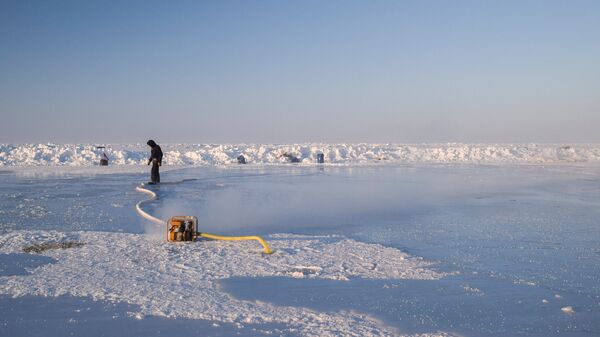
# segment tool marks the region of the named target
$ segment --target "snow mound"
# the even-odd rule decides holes
[[[324,154],[326,164],[352,165],[359,164],[387,163],[542,163],[600,161],[600,145],[546,145],[529,144],[525,145],[493,144],[421,144],[417,145],[395,144],[294,144],[290,145],[230,144],[162,144],[165,165],[191,165],[208,166],[237,164],[237,157],[243,155],[249,164],[261,165],[285,164],[293,157],[298,158],[301,164],[315,164],[317,154]],[[0,166],[91,166],[99,163],[100,154],[95,145],[87,144],[0,144]],[[112,165],[139,165],[147,163],[148,147],[143,144],[116,144],[107,146],[106,151]]]
[[[309,336],[381,336],[398,335],[397,331],[385,326],[375,319],[363,314],[348,311],[334,312],[317,312],[309,309],[277,306],[267,303],[238,300],[219,290],[218,280],[231,277],[264,277],[273,276],[319,278],[344,281],[350,278],[395,279],[438,279],[446,275],[430,269],[431,263],[404,253],[399,250],[375,244],[362,243],[339,236],[307,236],[280,234],[266,237],[276,252],[271,255],[261,255],[261,247],[254,242],[205,241],[194,243],[171,243],[151,240],[145,235],[97,232],[55,232],[13,231],[0,236],[0,254],[21,253],[23,248],[35,243],[54,242],[84,242],[81,246],[65,249],[44,250],[42,255],[55,259],[55,263],[43,265],[32,270],[30,275],[0,277],[0,294],[15,296],[35,295],[42,296],[70,295],[140,305],[140,312],[132,313],[142,318],[147,315],[200,319],[239,324],[255,323],[260,324],[278,323],[286,325],[291,332]]]

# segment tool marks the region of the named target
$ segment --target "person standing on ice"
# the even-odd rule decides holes
[[[163,154],[161,149],[159,145],[158,146],[154,140],[150,140],[146,143],[151,147],[151,154],[148,160],[148,166],[152,162],[151,176],[151,180],[150,184],[160,183],[160,179],[159,168],[162,164],[162,160]]]

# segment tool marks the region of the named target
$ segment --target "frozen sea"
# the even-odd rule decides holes
[[[263,235],[284,261],[260,254],[260,249],[251,243],[239,245],[216,242],[180,246],[162,242],[163,229],[141,220],[133,206],[146,197],[133,189],[149,177],[145,167],[59,167],[3,168],[0,172],[0,336],[84,335],[89,336],[141,336],[320,335],[364,335],[366,331],[352,332],[364,318],[370,335],[539,336],[600,336],[600,165],[589,163],[540,165],[451,165],[433,164],[344,166],[291,166],[165,167],[161,175],[163,184],[152,188],[160,198],[144,207],[147,212],[165,219],[173,215],[197,215],[201,231],[227,235]],[[85,247],[28,254],[16,248],[46,240],[83,241],[94,248],[79,256]],[[175,258],[181,273],[169,278],[147,272],[155,262],[149,256],[161,263]],[[175,284],[212,272],[218,267],[209,260],[217,258],[240,272],[219,271],[214,277],[188,286]],[[63,258],[89,274],[96,267],[105,268],[98,285],[86,285],[99,277],[87,278],[58,265]],[[178,297],[204,288],[211,291],[179,309]],[[132,263],[120,265],[110,259],[111,250],[135,256]],[[410,275],[396,275],[392,259],[406,260]],[[293,261],[293,252],[301,252],[304,239],[308,250],[316,251],[313,257]],[[351,264],[374,256],[380,258],[370,271]],[[314,315],[314,321],[286,320],[277,315]],[[204,298],[203,315],[184,313]],[[121,284],[111,278],[113,273],[121,279],[133,274],[131,282]],[[289,273],[268,271],[286,265],[292,266]],[[319,249],[335,252],[320,261]],[[190,261],[185,256],[203,251],[209,252]],[[67,286],[52,278],[64,273]],[[331,266],[347,267],[354,272],[334,271]],[[164,298],[183,289],[183,293],[166,302]],[[257,273],[252,264],[267,262]],[[292,264],[310,262],[308,266]]]

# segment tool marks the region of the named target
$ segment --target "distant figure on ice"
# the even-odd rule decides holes
[[[106,147],[104,146],[96,146],[97,151],[98,150],[102,150],[102,154],[100,156],[100,165],[102,166],[106,166],[108,165],[108,161],[109,159],[105,151]]]
[[[161,167],[163,154],[160,146],[156,144],[154,140],[150,140],[146,143],[151,147],[151,154],[148,160],[148,166],[152,162],[151,176],[151,180],[150,184],[160,183],[159,165]]]
[[[104,151],[101,156],[100,163],[101,166],[108,166],[109,159],[106,153]]]

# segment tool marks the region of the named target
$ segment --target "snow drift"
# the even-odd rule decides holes
[[[314,164],[319,153],[324,154],[326,164],[350,165],[380,163],[535,163],[588,162],[600,160],[600,145],[583,145],[515,144],[418,144],[414,145],[398,144],[315,144],[268,145],[250,144],[161,144],[165,154],[164,163],[168,165],[220,166],[224,165],[237,164],[237,157],[242,154],[249,164],[268,165],[288,163],[290,157],[297,157],[301,164]],[[0,144],[0,166],[93,166],[99,162],[100,154],[95,145],[89,144]],[[149,150],[145,144],[119,144],[111,145],[101,144],[107,146],[107,153],[113,165],[138,165],[146,163]]]

